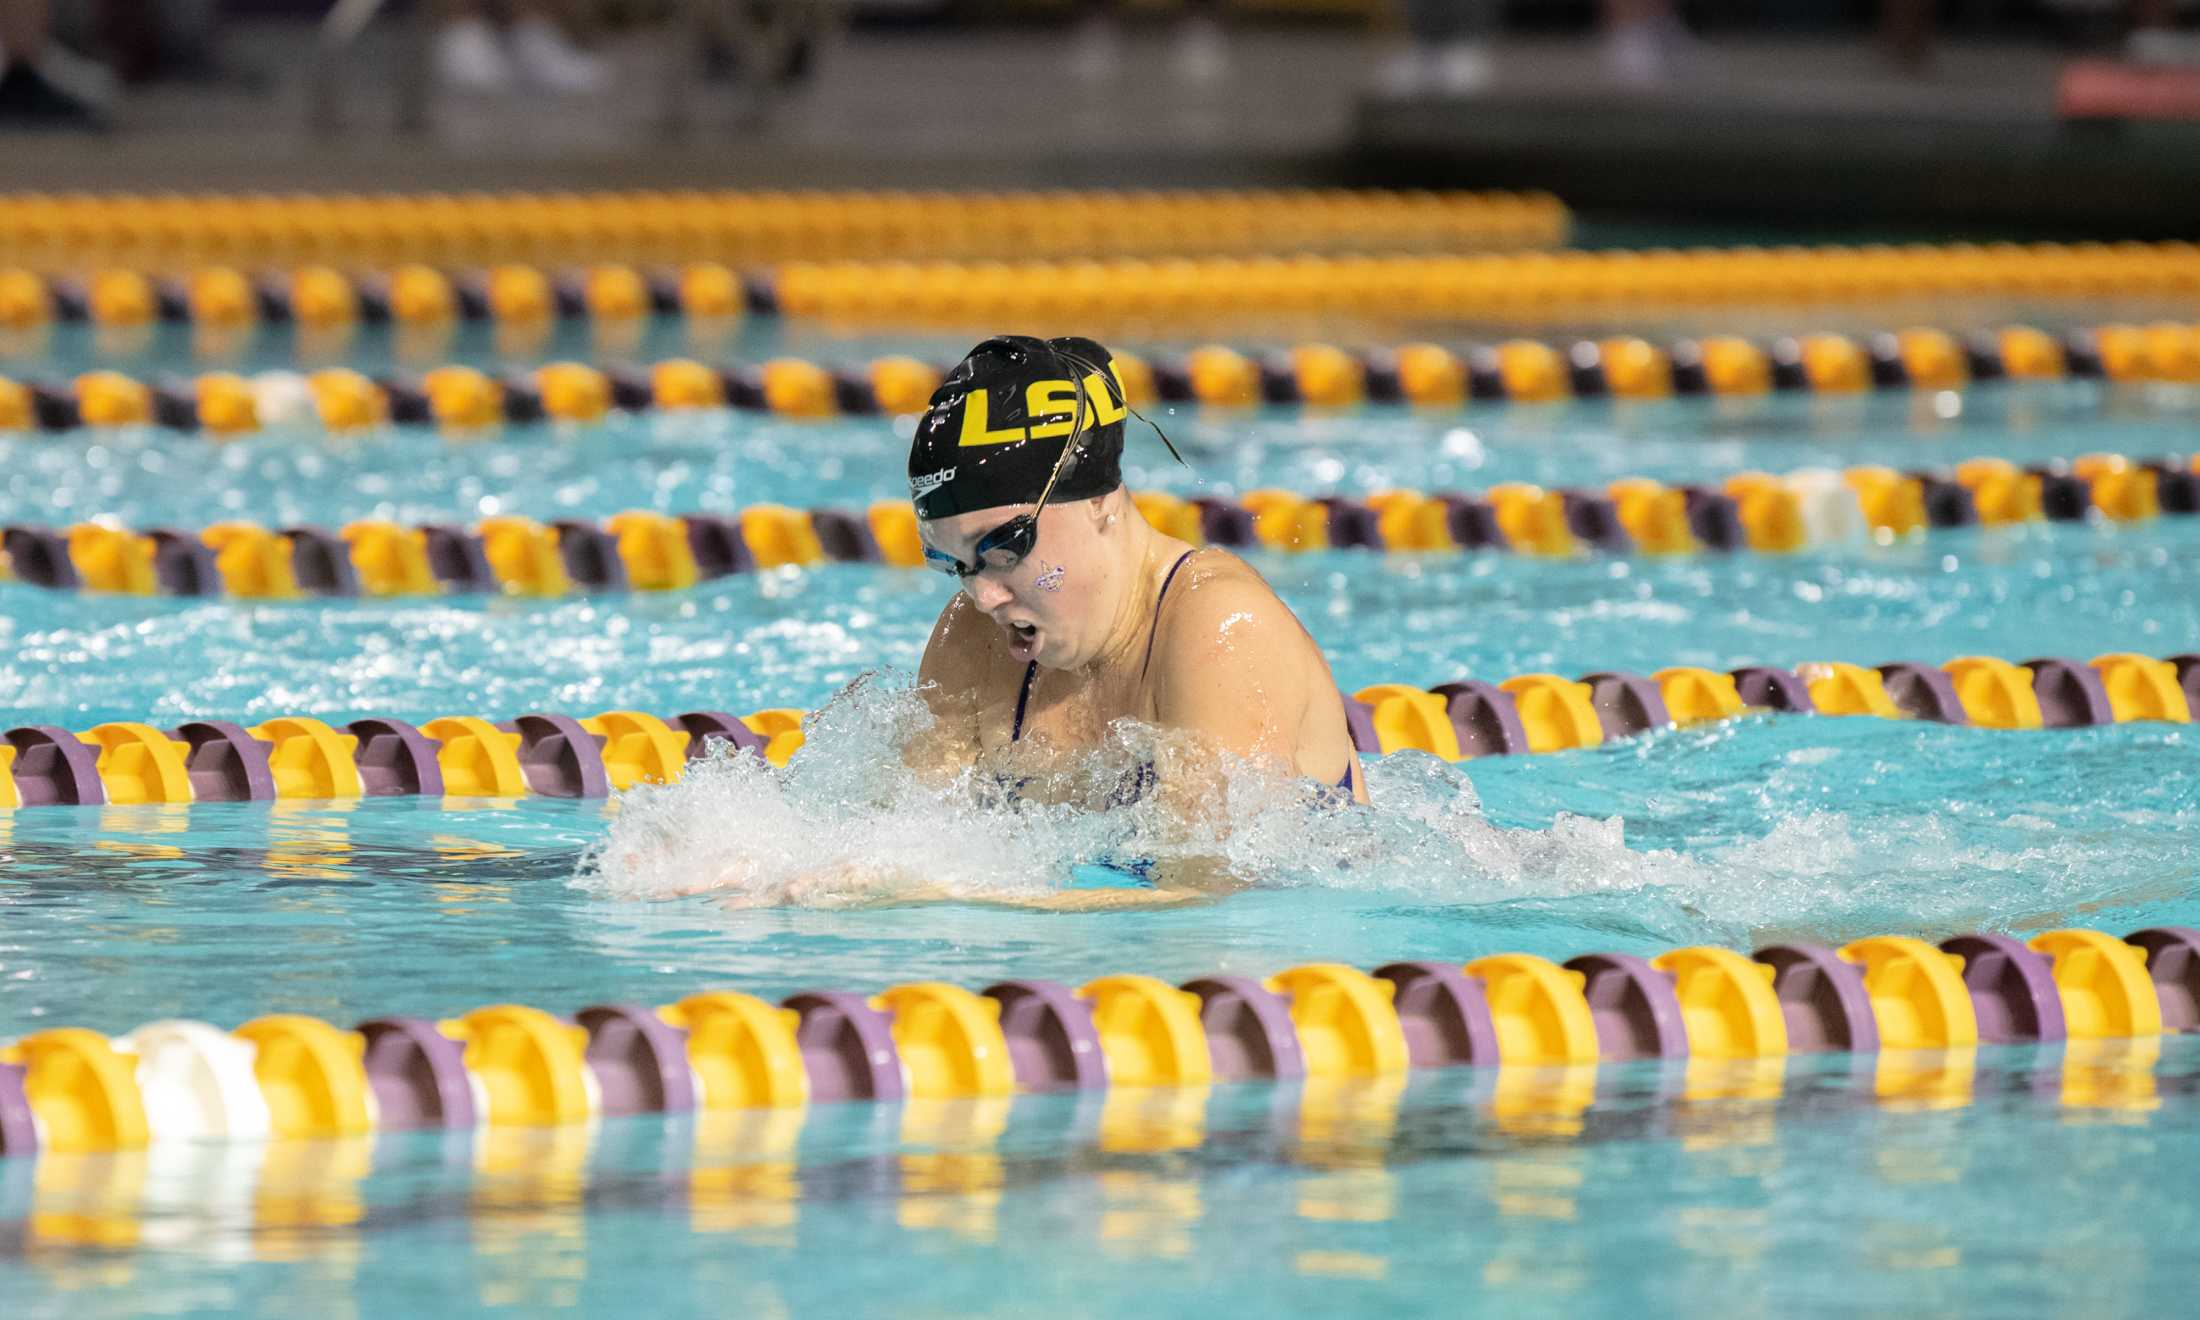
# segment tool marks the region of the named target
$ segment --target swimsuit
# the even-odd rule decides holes
[[[1129,805],[1140,800],[1155,782],[1156,774],[1153,763],[1147,760],[1110,794],[1109,806]],[[1142,681],[1149,667],[1157,635],[1161,608],[1177,573],[1195,551],[1187,551],[1172,564],[1156,597],[1152,624],[1141,670]],[[1014,714],[1011,743],[1020,741],[1028,704],[1039,670],[1038,662],[1034,660],[1027,664]],[[1354,761],[1349,758],[1343,776],[1334,786],[1322,785],[1330,793],[1341,792],[1344,801],[1349,802],[1354,798]]]
[[[1073,867],[1069,889],[1113,888],[1153,888],[1155,865],[1153,858],[1107,858]],[[1108,806],[1128,806],[1142,799],[1158,780],[1153,763],[1149,759],[1125,777],[1109,795]],[[1153,624],[1141,669],[1142,680],[1150,666],[1161,607],[1178,571],[1193,552],[1187,550],[1171,566],[1156,597]],[[1011,741],[1020,741],[1028,704],[1040,668],[1035,660],[1028,663],[1015,710]],[[1349,761],[1343,777],[1337,784],[1320,786],[1326,805],[1347,806],[1353,802],[1354,764]]]

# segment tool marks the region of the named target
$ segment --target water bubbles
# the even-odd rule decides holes
[[[1487,821],[1473,786],[1457,767],[1420,754],[1397,754],[1367,768],[1382,811],[1337,807],[1320,787],[1269,768],[1227,759],[1200,795],[1204,809],[1181,815],[1163,804],[1172,765],[1187,752],[1185,738],[1124,721],[1092,750],[1033,777],[1050,802],[1016,790],[1027,782],[1015,750],[932,783],[906,768],[904,750],[931,722],[926,705],[901,676],[873,674],[814,716],[802,752],[784,772],[719,748],[676,785],[643,787],[626,795],[607,836],[590,851],[577,883],[603,895],[643,899],[708,894],[736,906],[787,905],[826,907],[928,900],[1008,902],[1037,899],[1064,887],[1078,866],[1156,863],[1165,877],[1178,866],[1222,873],[1259,887],[1349,889],[1466,904],[1664,884],[1690,868],[1677,854],[1631,852],[1620,821],[1563,814],[1547,829],[1506,829]],[[1122,799],[1144,763],[1162,766],[1164,791],[1108,809],[1086,805]]]
[[[1003,805],[998,787],[969,772],[944,789],[927,786],[904,766],[899,750],[928,725],[931,716],[905,682],[866,679],[812,718],[803,755],[786,771],[773,770],[752,754],[733,755],[722,743],[674,785],[646,786],[623,795],[610,832],[587,854],[578,884],[617,898],[657,898],[702,892],[739,905],[794,904],[827,907],[919,896],[1002,897],[1042,891],[1074,862],[1099,856],[1107,841],[1079,831],[1060,809]]]
[[[1487,455],[1479,436],[1473,431],[1463,427],[1456,427],[1445,431],[1441,439],[1441,451],[1445,457],[1456,460],[1463,466],[1469,468],[1479,467],[1487,461]]]
[[[698,764],[683,784],[631,792],[577,881],[585,891],[626,899],[700,895],[730,906],[838,907],[925,902],[1024,904],[1056,897],[1079,867],[1145,859],[1169,873],[1197,861],[1277,900],[1378,910],[1402,902],[1458,935],[1516,921],[1571,924],[1570,948],[1593,936],[1657,944],[1843,940],[1881,931],[1940,937],[1962,928],[2033,930],[2142,903],[2179,864],[2200,821],[2200,779],[2159,773],[2161,749],[2135,759],[2130,742],[2176,744],[2176,732],[2122,726],[2055,743],[1990,731],[1833,720],[1759,719],[1639,740],[1575,757],[1499,757],[1460,766],[1412,752],[1365,762],[1374,810],[1323,806],[1318,786],[1257,766],[1223,760],[1198,795],[1212,807],[1186,822],[1163,806],[1183,737],[1125,723],[1022,795],[1007,787],[1041,772],[1008,753],[928,782],[905,768],[903,750],[932,718],[904,676],[868,676],[813,717],[807,746],[785,772],[723,754]],[[2106,797],[2147,813],[2148,827],[2089,833],[2059,823],[2062,802]],[[1244,893],[1169,919],[1193,940],[1214,935],[1263,900]],[[1131,805],[1097,809],[1145,761],[1160,761],[1163,790]]]

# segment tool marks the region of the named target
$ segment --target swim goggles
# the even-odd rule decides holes
[[[1038,517],[1064,473],[1074,467],[1080,436],[1073,436],[1058,459],[1031,512],[1010,519],[982,535],[974,547],[975,564],[968,564],[929,545],[923,551],[927,566],[962,581],[984,571],[1006,573],[1017,567],[1034,549],[1038,534]]]

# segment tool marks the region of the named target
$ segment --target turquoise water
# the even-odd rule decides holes
[[[1741,1313],[2162,1314],[2182,1309],[2197,1212],[2166,1184],[2200,1152],[2193,1099],[2200,1049],[2180,1038],[2141,1088],[2118,1058],[2014,1048],[1980,1055],[1966,1104],[1933,1093],[1885,1099],[1843,1059],[1795,1064],[1777,1088],[1700,1077],[1701,1098],[1687,1099],[1688,1081],[1643,1065],[1607,1071],[1587,1112],[1569,1117],[1534,1086],[1500,1097],[1486,1072],[1423,1073],[1402,1094],[1302,1096],[1300,1087],[1219,1088],[1193,1110],[1208,1141],[1200,1149],[1138,1149],[1183,1134],[1181,1116],[1114,1112],[1072,1098],[1031,1096],[999,1112],[901,1115],[869,1105],[823,1109],[771,1157],[728,1155],[728,1136],[675,1121],[608,1124],[584,1153],[540,1138],[499,1148],[483,1173],[463,1145],[410,1135],[373,1148],[374,1175],[358,1186],[329,1167],[362,1151],[296,1152],[267,1173],[305,1223],[255,1229],[248,1206],[192,1199],[220,1172],[173,1170],[149,1227],[198,1249],[40,1252],[38,1316],[200,1312],[425,1314],[577,1307],[592,1313],[791,1315],[900,1313],[998,1316],[1208,1313],[1220,1297],[1249,1314],[1329,1314],[1386,1308],[1496,1315],[1680,1314],[1711,1305]]]
[[[613,807],[535,798],[497,809],[388,798],[336,806],[223,804],[19,812],[9,821],[6,965],[13,1025],[80,1024],[118,1033],[154,1016],[193,1015],[230,1023],[278,1009],[349,1021],[391,1011],[437,1017],[505,998],[565,1011],[604,999],[664,1003],[704,986],[735,986],[765,995],[933,978],[975,985],[1010,975],[1070,980],[1134,969],[1180,981],[1221,968],[1262,974],[1314,959],[1362,964],[1521,951],[1562,958],[1600,949],[1647,953],[1681,945],[2091,925],[2120,930],[2191,918],[2200,815],[2188,733],[2158,725],[2023,735],[1870,721],[1764,717],[1562,756],[1494,759],[1460,770],[1404,753],[1369,768],[1387,813],[1306,823],[1303,813],[1262,812],[1235,845],[1261,864],[1262,886],[1204,909],[1076,916],[932,904],[854,913],[787,908],[729,913],[705,898],[643,903],[612,896],[656,883],[648,869],[567,884]],[[977,893],[1012,890],[1030,874],[1129,846],[1142,821],[1086,826],[930,801],[887,802],[860,831],[836,831],[828,818],[848,801],[832,779],[783,788],[761,773],[739,772],[661,794],[651,807],[695,836],[674,858],[691,878],[722,848],[770,852],[775,876],[835,857],[904,862]],[[821,745],[852,760],[867,739],[860,729]],[[1017,846],[998,850],[976,832],[989,828]]]
[[[814,423],[721,413],[615,418],[595,427],[508,426],[495,441],[450,441],[425,428],[399,428],[378,437],[335,441],[306,429],[278,430],[229,444],[153,429],[119,433],[0,437],[0,519],[56,523],[105,514],[138,525],[200,526],[228,518],[335,523],[354,518],[469,519],[500,511],[541,517],[598,516],[627,507],[716,512],[769,500],[815,507],[902,497],[907,434],[876,418]],[[1225,495],[1272,485],[1316,493],[1481,487],[1504,481],[1591,486],[1624,475],[1698,481],[1745,469],[1881,463],[1907,468],[1948,466],[1981,455],[2034,463],[2101,450],[2146,457],[2190,451],[2200,413],[2200,390],[2073,383],[1978,389],[1962,396],[1799,397],[1427,412],[1378,407],[1331,415],[1279,411],[1245,415],[1166,407],[1152,413],[1195,465],[1179,469],[1150,434],[1135,434],[1125,456],[1126,479],[1136,487]]]
[[[0,640],[0,720],[87,723],[103,719],[263,718],[283,713],[428,719],[442,714],[557,711],[811,708],[872,667],[913,668],[950,586],[932,572],[834,565],[723,579],[686,592],[529,601],[494,598],[241,604],[62,594],[8,586]],[[1517,674],[1839,660],[1863,663],[2118,650],[2167,655],[2200,648],[2200,520],[2167,519],[2141,526],[2058,525],[1955,531],[1889,547],[1863,546],[1791,558],[1750,555],[1556,561],[1493,554],[1390,558],[1354,551],[1252,555],[1324,648],[1343,687]]]
[[[1178,1110],[1035,1096],[1004,1106],[819,1106],[795,1129],[639,1118],[568,1131],[0,1164],[0,1293],[12,1314],[467,1312],[482,1306],[834,1315],[879,1305],[926,1314],[1196,1314],[1226,1295],[1253,1315],[1450,1306],[1498,1314],[1885,1309],[1983,1315],[2046,1309],[2152,1314],[2182,1302],[2195,1214],[2174,1175],[2196,1152],[2192,1043],[2145,1051],[1985,1050],[1972,1060],[1795,1059],[1770,1075],[1604,1068],[1594,1078],[1416,1075],[1403,1092],[1224,1086]],[[1865,720],[1758,717],[1569,754],[1446,765],[1407,753],[1369,767],[1379,811],[1308,816],[1280,785],[1233,776],[1234,849],[1264,883],[1201,909],[1063,916],[972,906],[728,909],[723,893],[664,899],[675,884],[740,871],[732,895],[770,897],[819,866],[906,864],[978,898],[1049,884],[1080,860],[1153,843],[1139,810],[1096,817],[919,794],[881,768],[911,703],[890,678],[836,704],[789,775],[728,763],[624,803],[375,801],[18,811],[0,819],[0,1038],[63,1023],[118,1033],[155,1017],[446,1015],[505,999],[562,1011],[605,1000],[662,1003],[701,988],[875,990],[900,980],[1264,973],[1302,962],[1659,950],[1686,944],[2200,922],[2200,786],[2189,729],[2157,725],[2017,734]],[[726,580],[684,593],[565,600],[233,604],[68,596],[0,584],[0,721],[226,718],[821,706],[868,669],[908,670],[948,586],[926,573],[839,566]],[[1502,556],[1258,556],[1350,686],[1546,670],[2200,650],[2200,520],[1957,532],[1800,556],[1549,562]],[[169,433],[0,440],[0,519],[57,522],[102,511],[136,524],[450,517],[892,498],[902,449],[884,422],[810,426],[718,417],[634,420],[462,446],[422,432],[346,444],[282,433],[223,448]],[[1189,444],[1193,474],[1143,459],[1132,479],[1171,487],[1345,489],[1717,475],[1737,468],[2183,450],[2196,406],[2187,395],[2072,385],[1972,391],[1955,411],[1908,399],[1608,408],[1160,419]]]

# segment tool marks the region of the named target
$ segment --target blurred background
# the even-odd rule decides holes
[[[1344,185],[1550,189],[1576,209],[1585,244],[1638,242],[1650,220],[1660,241],[1752,238],[2183,236],[2200,227],[2200,31],[2180,0],[1046,0],[339,0],[0,0],[0,186],[16,189],[567,189],[688,186],[950,187]]]
[[[2199,924],[2200,245],[2200,223],[2200,60],[2169,0],[1276,0],[1158,5],[1093,0],[0,0],[0,656],[0,840],[0,1035],[271,1013],[320,1042],[367,1015],[416,1014],[450,1097],[492,1092],[435,1024],[482,1004],[666,1003],[695,991],[1159,973],[1660,947]],[[1253,1314],[1430,1313],[1479,1288],[1499,1314],[1825,1313],[1840,1296],[1895,1312],[2177,1314],[2200,1207],[2159,1169],[2193,1163],[2200,1039],[2058,1042],[2031,999],[2036,1048],[1918,1057],[1977,1015],[1941,966],[1904,952],[1863,992],[1889,1063],[1799,1056],[1751,977],[1687,976],[1706,1069],[1634,1057],[1648,1029],[1587,1047],[1588,1002],[1552,967],[1536,1016],[1576,1023],[1565,1043],[1508,1027],[1496,1070],[1167,1091],[1124,1108],[909,1084],[920,1102],[596,1122],[588,1096],[647,1095],[641,1072],[594,1084],[567,1028],[538,1017],[540,1102],[500,1080],[489,1127],[367,1137],[365,1056],[316,1043],[285,1091],[359,1097],[281,1131],[345,1144],[195,1141],[270,1130],[276,1056],[191,1023],[158,1026],[227,1076],[213,1100],[119,1061],[161,1035],[71,1035],[1,1065],[1,1295],[7,1315],[394,1314],[568,1305],[614,1314],[831,1314],[864,1286],[952,1314],[1202,1316],[1223,1296]],[[1136,430],[1124,473],[1143,514],[1187,539],[1243,548],[1335,665],[1382,812],[1313,812],[1284,789],[1228,845],[1260,887],[1215,905],[1072,919],[952,905],[721,913],[714,905],[923,868],[970,896],[1019,895],[1098,858],[1157,856],[1150,811],[1035,810],[899,783],[894,679],[804,725],[862,673],[913,670],[951,584],[925,571],[904,455],[947,363],[1001,329],[1095,335],[1169,447]],[[2143,1017],[2136,947],[2049,935],[2074,1034],[2160,1031]],[[607,799],[721,737],[816,773],[720,766],[650,798]],[[774,1074],[691,1100],[818,1098],[782,1017]],[[2178,933],[2154,946],[2162,1015],[2190,1023],[2193,982]],[[1979,1003],[2051,972],[2014,944],[1973,966]],[[964,1014],[964,1076],[1003,1066]],[[1757,718],[1747,704],[1915,719]]]

